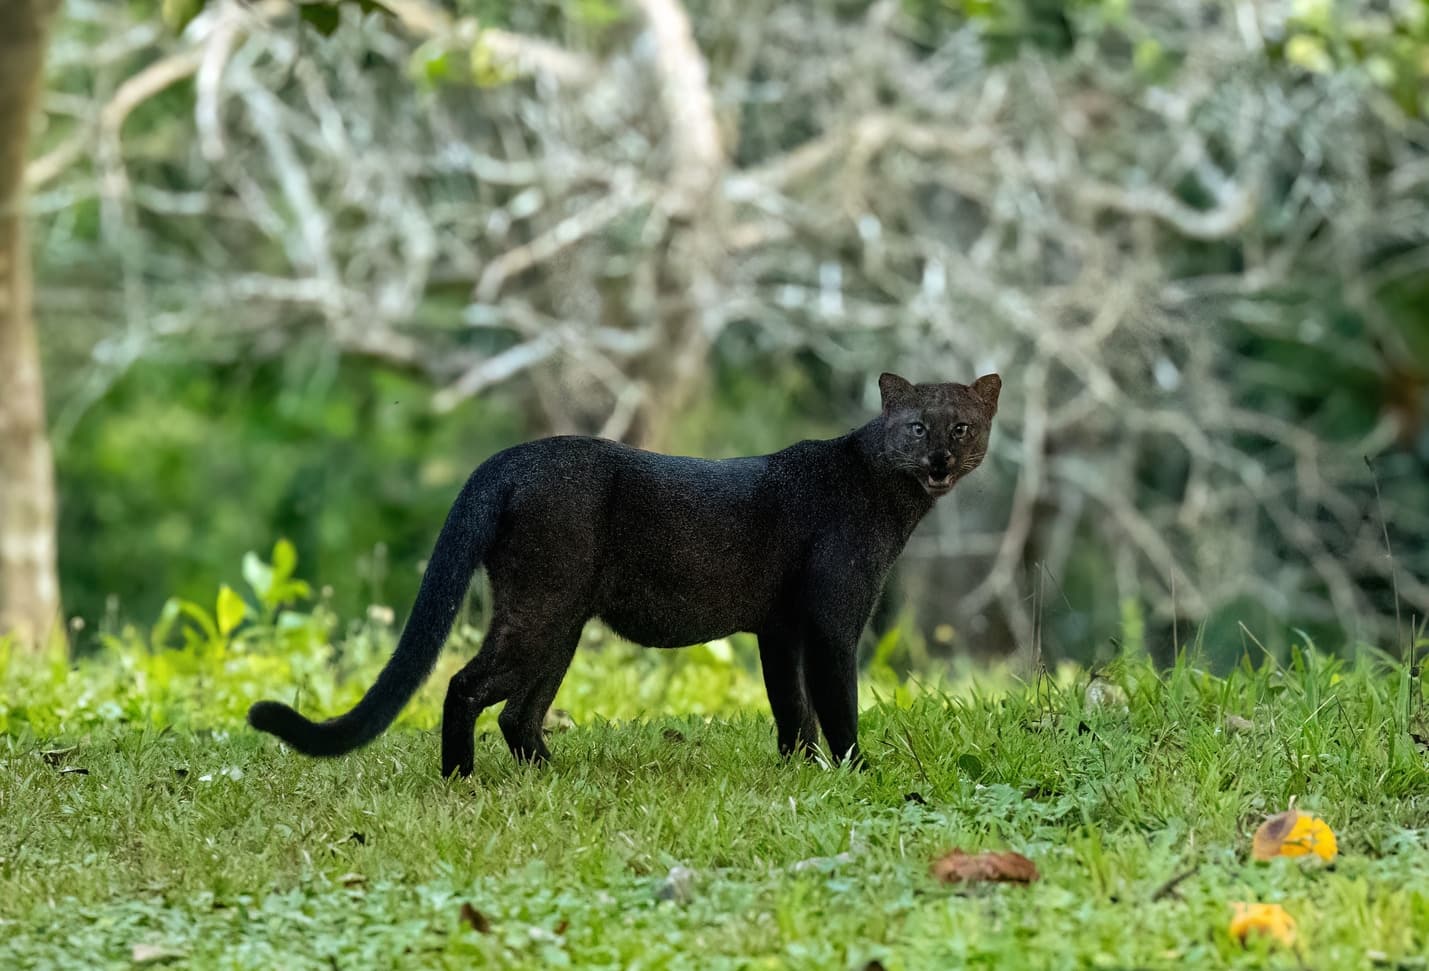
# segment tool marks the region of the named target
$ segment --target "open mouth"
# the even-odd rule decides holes
[[[924,483],[926,490],[933,494],[939,495],[950,491],[953,486],[953,478],[950,472],[940,477],[930,473],[925,478]]]

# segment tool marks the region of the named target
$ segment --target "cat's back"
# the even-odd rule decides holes
[[[605,439],[583,436],[552,436],[513,446],[489,460],[500,469],[509,489],[509,500],[516,506],[554,502],[580,507],[597,500],[603,506],[650,512],[688,510],[690,505],[736,503],[753,499],[768,468],[769,456],[710,459],[653,452]]]

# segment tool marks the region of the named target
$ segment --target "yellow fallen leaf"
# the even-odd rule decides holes
[[[1312,854],[1328,862],[1336,857],[1338,850],[1335,834],[1325,822],[1317,816],[1291,809],[1268,818],[1257,830],[1253,838],[1252,855],[1255,860],[1265,862],[1278,856],[1299,857]]]
[[[1267,937],[1286,947],[1293,947],[1296,934],[1295,920],[1280,905],[1242,902],[1232,902],[1233,914],[1229,927],[1230,936],[1244,945],[1251,935]]]

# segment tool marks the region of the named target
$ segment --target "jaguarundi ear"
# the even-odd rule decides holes
[[[998,401],[1002,384],[1000,377],[996,372],[978,378],[972,386],[972,390],[987,407],[990,417],[996,414]]]
[[[888,372],[883,372],[879,378],[879,386],[881,394],[883,413],[886,415],[897,408],[912,402],[915,394],[915,389],[914,385],[898,375]]]

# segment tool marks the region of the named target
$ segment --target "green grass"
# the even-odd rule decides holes
[[[240,725],[246,700],[318,678],[330,652],[299,663],[248,644],[188,656],[121,646],[79,670],[0,659],[0,968],[130,968],[138,945],[164,949],[172,966],[203,968],[581,967],[626,968],[1023,968],[1424,968],[1429,946],[1429,759],[1414,739],[1423,690],[1405,667],[1367,657],[1350,666],[1302,650],[1289,662],[1215,678],[1186,663],[1163,675],[1126,661],[1106,673],[1128,693],[1129,712],[1085,706],[1086,678],[1068,670],[1030,685],[991,675],[981,687],[963,675],[937,686],[868,689],[861,737],[873,768],[861,773],[778,761],[748,644],[686,652],[639,652],[619,645],[584,652],[557,704],[572,710],[578,726],[552,737],[553,765],[517,768],[485,717],[472,780],[437,779],[438,737],[430,730],[452,655],[400,725],[367,749],[337,761],[309,761]],[[1341,855],[1331,868],[1248,861],[1250,835],[1263,816],[1291,802],[1324,816],[1340,837]],[[944,887],[929,877],[929,861],[950,847],[1014,849],[1034,859],[1044,878],[1031,886]],[[1296,951],[1234,944],[1226,930],[1235,899],[1282,903],[1300,925]],[[360,689],[385,650],[382,636],[366,654],[349,644],[343,683],[307,687],[306,709],[338,710]],[[685,900],[660,900],[670,869],[693,870]],[[485,933],[460,920],[463,903],[488,918]],[[1226,734],[1227,714],[1251,718],[1254,731]],[[1191,869],[1170,893],[1156,891]]]

